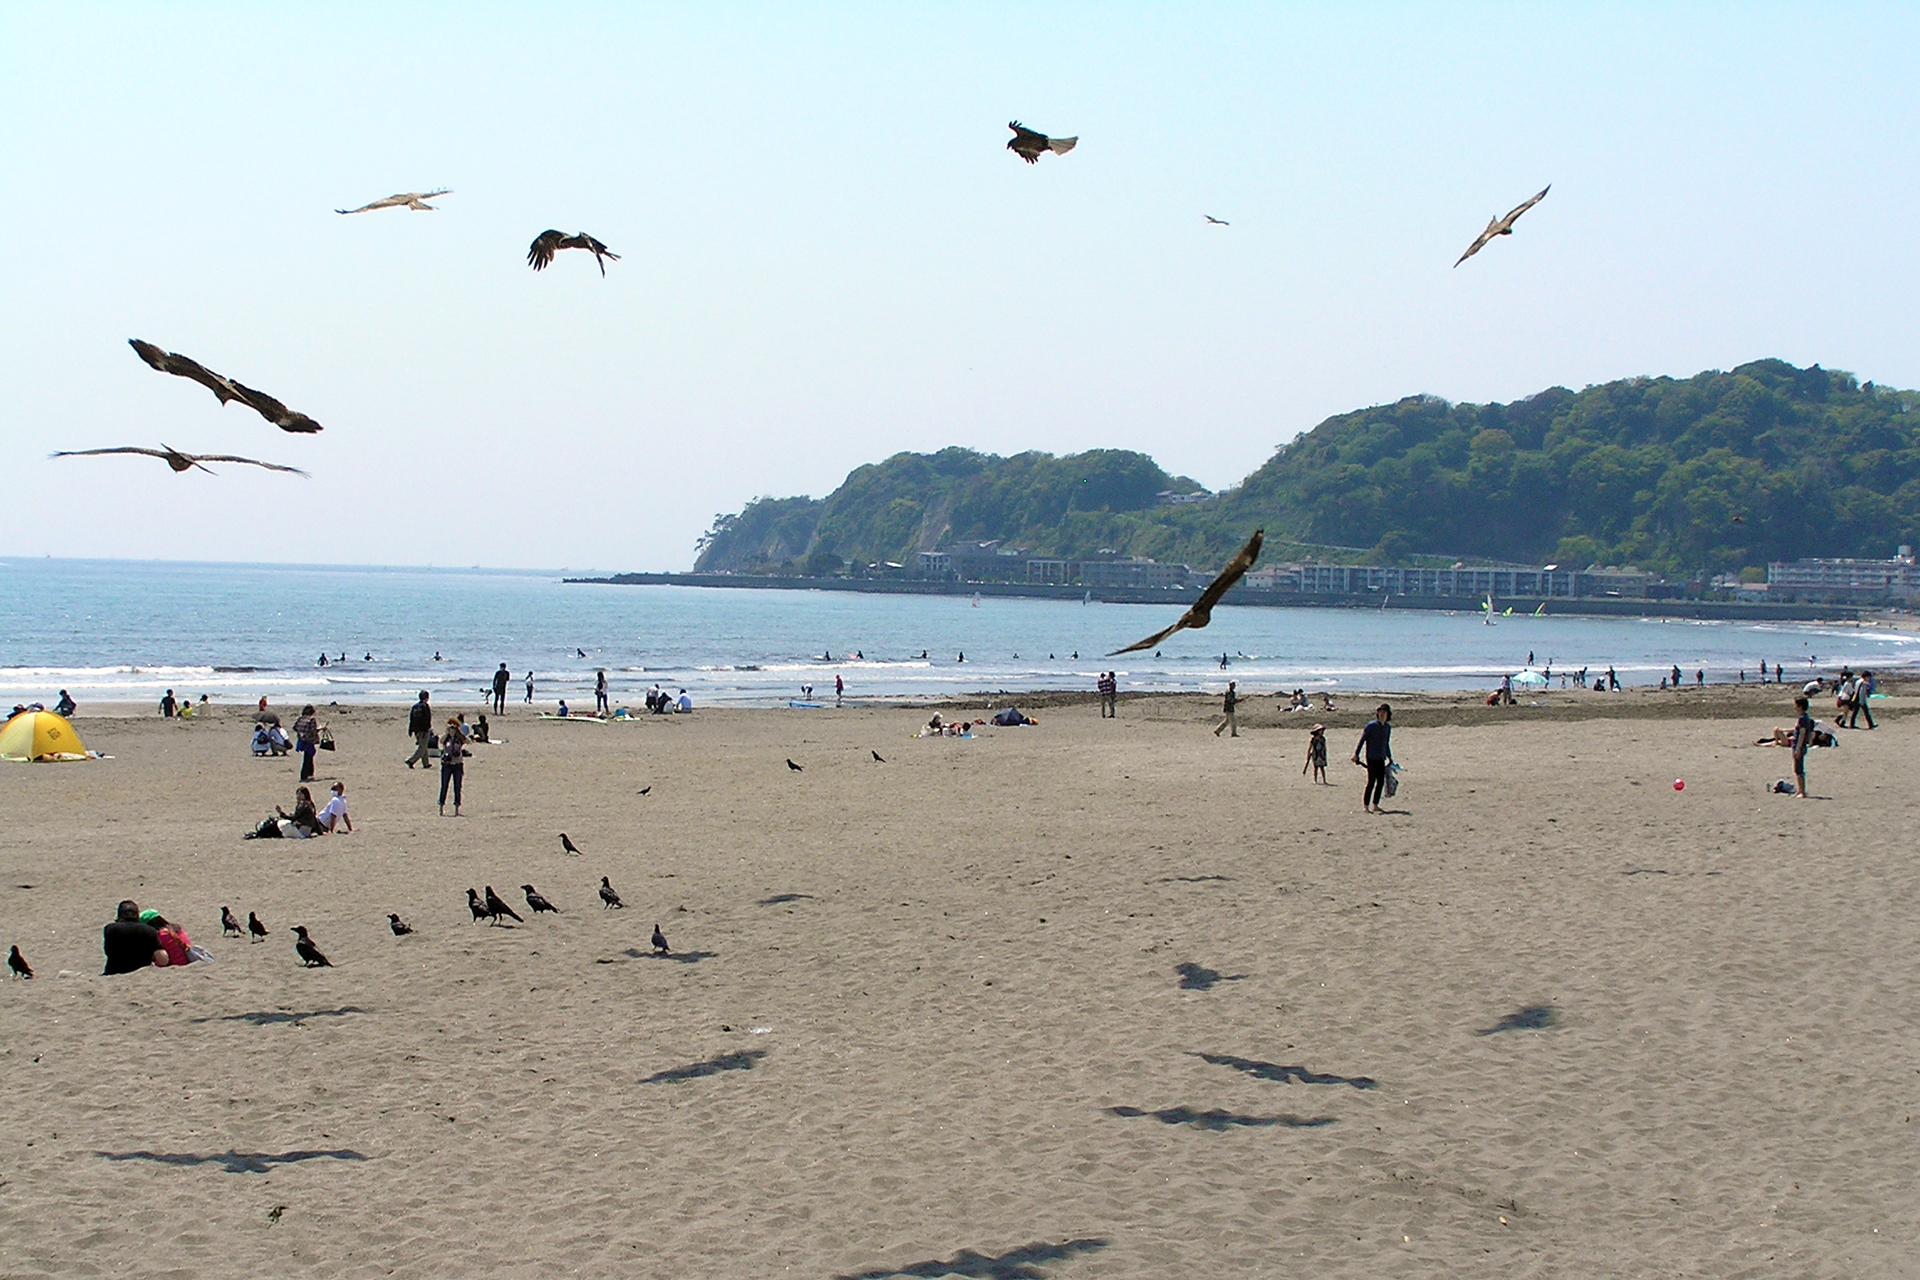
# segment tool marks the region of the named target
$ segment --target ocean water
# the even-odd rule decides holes
[[[1231,677],[1251,694],[1295,687],[1340,692],[1489,689],[1529,660],[1559,671],[1613,665],[1627,684],[1654,684],[1673,664],[1721,682],[1779,661],[1793,677],[1849,665],[1886,671],[1920,666],[1920,636],[1848,627],[1548,616],[1499,618],[1491,627],[1475,612],[1219,607],[1206,631],[1178,633],[1154,653],[1099,657],[1171,623],[1180,607],[798,591],[566,585],[559,574],[505,571],[0,558],[0,700],[52,702],[62,687],[80,701],[157,700],[165,690],[222,702],[408,702],[424,687],[454,706],[477,700],[500,661],[510,665],[516,704],[532,669],[538,705],[592,709],[594,672],[606,669],[614,703],[637,706],[650,685],[689,692],[697,704],[782,705],[811,683],[815,699],[831,703],[835,675],[845,679],[849,698],[920,698],[983,691],[1090,690],[1102,669],[1117,669],[1124,690],[1219,692]]]

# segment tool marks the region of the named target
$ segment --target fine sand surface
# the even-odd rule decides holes
[[[404,708],[328,711],[340,748],[320,768],[347,781],[357,832],[309,842],[240,839],[275,802],[291,807],[296,759],[252,760],[237,710],[179,725],[132,713],[76,721],[103,763],[0,767],[0,947],[17,942],[41,977],[0,987],[0,1276],[651,1276],[655,1277],[1864,1276],[1920,1274],[1920,995],[1913,766],[1919,720],[1889,698],[1880,728],[1813,757],[1814,802],[1765,795],[1788,753],[1749,744],[1791,716],[1782,690],[1608,700],[1608,719],[1557,693],[1542,710],[1409,700],[1394,737],[1406,784],[1386,817],[1362,816],[1351,750],[1360,707],[1342,707],[1328,788],[1301,778],[1306,718],[1251,703],[1240,739],[1215,739],[1210,699],[1138,699],[1104,722],[1089,701],[1042,709],[1039,727],[909,741],[925,710],[713,711],[607,727],[505,715],[468,766],[468,817],[435,816],[436,775],[405,770]],[[98,930],[128,895],[183,921],[217,963],[102,979]],[[515,928],[470,923],[463,891],[491,884],[530,918]],[[259,945],[219,936],[222,904],[273,929]],[[304,924],[337,967],[303,970],[287,930]],[[527,881],[564,910],[535,920],[521,904]],[[594,891],[605,874],[631,907],[603,912]],[[675,953],[649,954],[656,920]],[[388,910],[418,930],[393,938]]]

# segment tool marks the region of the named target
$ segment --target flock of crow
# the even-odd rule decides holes
[[[192,359],[135,338],[129,340],[135,352],[155,370],[196,381],[212,390],[222,405],[235,400],[255,410],[271,424],[291,433],[317,433],[323,428],[306,414],[291,411],[280,401],[212,371]],[[309,473],[293,467],[230,454],[191,454],[163,444],[160,449],[132,446],[53,452],[51,458],[129,454],[161,458],[177,473],[196,468],[211,473],[205,462],[237,463],[304,476]],[[536,273],[551,265],[557,252],[575,248],[592,253],[604,279],[607,262],[621,259],[606,244],[584,231],[568,235],[550,228],[534,238],[527,252],[527,262]],[[1028,164],[1036,164],[1043,154],[1064,156],[1077,145],[1078,137],[1055,138],[1026,127],[1016,120],[1008,124],[1014,135],[1005,146]],[[392,208],[435,212],[439,207],[426,202],[452,193],[443,188],[429,191],[396,193],[352,209],[335,209],[342,216]],[[1461,265],[1497,236],[1511,236],[1516,219],[1547,195],[1550,185],[1503,216],[1494,217],[1453,266]],[[1230,222],[1205,214],[1207,224],[1226,227]]]

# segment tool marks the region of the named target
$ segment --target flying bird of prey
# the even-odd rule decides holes
[[[599,896],[605,905],[604,909],[624,908],[624,904],[617,892],[611,887],[609,877],[603,876],[599,891]]]
[[[228,907],[222,906],[221,917],[223,936],[239,936],[243,933],[241,926]]]
[[[565,852],[571,855],[579,855],[580,852],[570,839],[567,834],[563,832],[559,837]]]
[[[525,884],[521,886],[528,906],[536,914],[544,912],[560,913],[558,908],[542,895],[537,892],[531,884]]]
[[[1514,223],[1518,217],[1544,198],[1550,189],[1550,185],[1546,188],[1510,211],[1503,217],[1492,218],[1486,228],[1453,265],[1456,267],[1475,254],[1495,237],[1512,235]]]
[[[520,917],[507,903],[498,896],[492,886],[488,885],[485,889],[485,901],[489,914],[497,925],[498,918],[503,915],[511,918],[518,922],[524,922],[524,918]]]
[[[251,936],[250,941],[264,940],[268,935],[268,930],[258,918],[256,913],[250,911],[248,919],[248,930]]]
[[[307,929],[302,926],[296,926],[291,930],[297,935],[296,951],[307,967],[332,967],[328,959],[309,938]]]
[[[34,972],[24,958],[17,945],[13,945],[10,950],[8,961],[10,972],[19,979],[30,979],[34,978]]]
[[[1228,221],[1219,219],[1210,215],[1203,215],[1206,222],[1213,225],[1226,226],[1231,226]]]
[[[593,253],[604,278],[606,260],[618,261],[621,256],[610,251],[604,243],[583,232],[568,237],[556,230],[549,229],[539,234],[532,243],[528,252],[528,262],[537,273],[551,264],[557,251],[568,249],[584,249]]]
[[[403,207],[417,211],[436,211],[436,207],[426,204],[426,200],[452,193],[449,188],[425,192],[398,193],[354,209],[336,209],[337,214],[348,215],[386,208]]]
[[[413,928],[404,922],[397,913],[389,913],[388,917],[391,931],[396,937],[403,936],[413,933]]]
[[[485,903],[480,898],[476,891],[470,887],[467,891],[469,908],[473,918],[473,923],[485,919],[491,919],[491,915]]]
[[[324,428],[307,415],[292,411],[276,399],[205,368],[189,358],[162,350],[138,339],[129,339],[129,343],[145,362],[158,371],[189,378],[210,388],[222,404],[236,400],[252,408],[271,424],[291,433],[316,433]]]
[[[653,927],[651,942],[657,954],[670,954],[670,948],[665,937],[656,922]]]
[[[239,463],[310,478],[307,472],[293,467],[232,455],[194,455],[181,452],[163,444],[162,450],[129,446],[76,451],[59,451],[52,453],[49,457],[94,456],[125,454],[149,456],[163,460],[177,473],[196,467],[210,474],[218,474],[202,464],[209,461]]]
[[[1263,538],[1263,529],[1256,529],[1247,543],[1193,604],[1174,624],[1138,642],[1106,655],[1111,656],[1155,647],[1179,629],[1204,629],[1210,622],[1211,610],[1220,599],[1253,565],[1258,558]]]
[[[869,751],[874,761],[880,763],[886,763],[883,757],[881,757],[877,751]]]
[[[139,339],[129,339],[129,344],[147,365],[158,371],[187,378],[201,384],[213,392],[222,404],[243,398],[230,379],[209,370],[190,358],[176,353],[167,352],[152,344]]]
[[[1017,121],[1011,121],[1008,126],[1016,135],[1006,143],[1008,149],[1013,151],[1029,164],[1035,164],[1042,153],[1050,151],[1057,155],[1064,155],[1077,144],[1077,137],[1063,138],[1052,138],[1026,127]]]

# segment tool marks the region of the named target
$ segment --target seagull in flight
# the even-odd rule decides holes
[[[1541,200],[1550,190],[1550,185],[1503,216],[1492,219],[1486,228],[1453,265],[1456,267],[1475,254],[1495,237],[1512,235],[1513,225],[1517,218]]]
[[[354,209],[335,209],[337,214],[348,215],[386,208],[403,207],[417,211],[436,211],[438,207],[429,205],[424,201],[451,193],[449,188],[425,192],[398,193]]]
[[[1077,144],[1077,137],[1053,138],[1028,128],[1017,121],[1011,121],[1008,126],[1016,135],[1006,143],[1008,149],[1013,151],[1029,164],[1035,164],[1042,153],[1050,151],[1057,155],[1064,155]]]
[[[307,415],[289,410],[283,403],[266,394],[247,387],[230,378],[213,372],[188,357],[164,351],[156,346],[138,339],[129,339],[129,344],[147,365],[158,371],[188,378],[210,388],[223,405],[230,401],[238,401],[253,409],[270,423],[289,433],[317,433],[324,428]]]
[[[163,445],[162,449],[131,447],[104,448],[80,451],[58,451],[48,455],[54,458],[72,456],[96,456],[118,454],[133,454],[161,458],[177,473],[196,467],[211,474],[218,474],[201,464],[207,461],[239,463],[308,477],[308,473],[297,468],[233,455],[190,455]]]
[[[1220,599],[1253,565],[1258,557],[1263,539],[1263,529],[1257,529],[1242,549],[1185,613],[1172,625],[1142,640],[1106,655],[1111,656],[1155,647],[1176,631],[1189,628],[1200,629],[1209,625],[1211,610]]]
[[[1207,223],[1220,226],[1230,226],[1230,222],[1216,218],[1211,215],[1203,215]]]
[[[551,264],[557,251],[568,249],[583,249],[594,253],[604,278],[606,260],[618,261],[621,256],[610,251],[604,243],[584,232],[568,236],[550,228],[539,234],[529,247],[528,262],[537,273]]]

